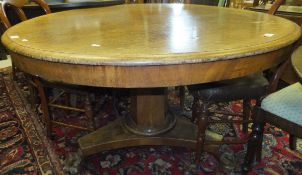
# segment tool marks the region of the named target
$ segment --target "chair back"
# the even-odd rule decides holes
[[[297,48],[299,44],[300,46],[300,41],[298,40],[292,45],[287,48],[283,54],[282,57],[284,57],[284,61],[279,64],[276,69],[272,77],[271,77],[269,86],[267,90],[267,95],[272,93],[276,91],[277,90],[279,81],[283,73],[287,67],[290,62],[290,59],[288,59],[296,47]],[[275,15],[275,14],[281,5],[285,3],[285,0],[275,0],[273,4],[270,9],[269,8],[268,14]]]
[[[285,3],[285,0],[275,0],[273,4],[270,9],[269,8],[268,14],[275,15],[275,14],[281,5]]]
[[[3,0],[1,1],[0,12],[0,18],[2,25],[3,23],[4,30],[5,30],[12,26],[12,24],[9,19],[7,13],[7,8],[11,8],[17,15],[20,20],[23,21],[27,20],[27,18],[22,8],[28,1],[26,0]],[[40,6],[44,11],[47,14],[51,13],[51,11],[47,3],[43,0],[31,0]]]
[[[283,73],[287,67],[290,63],[290,59],[289,59],[295,49],[297,49],[300,45],[301,47],[301,39],[298,40],[290,46],[288,46],[282,56],[283,58],[284,56],[284,61],[279,64],[276,69],[276,70],[270,80],[270,83],[266,93],[268,95],[276,91],[277,90],[279,81]],[[301,26],[301,31],[302,29],[302,24]]]

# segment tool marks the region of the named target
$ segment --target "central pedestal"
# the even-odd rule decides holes
[[[174,116],[171,112],[168,112],[167,101],[167,90],[164,88],[155,88],[151,89],[138,89],[132,90],[131,94],[131,104],[130,113],[126,116],[125,123],[125,127],[130,131],[136,134],[148,136],[152,136],[160,134],[166,132],[171,129],[175,126],[176,120]]]
[[[187,147],[195,149],[196,145],[197,127],[192,123],[182,117],[178,117],[168,111],[166,89],[164,88],[157,88],[153,89],[136,89],[132,91],[130,112],[126,117],[122,117],[91,133],[82,137],[78,140],[80,148],[84,156],[92,155],[101,151],[134,146],[145,145],[166,145]],[[211,152],[216,152],[218,147],[210,147],[208,145],[204,148]]]

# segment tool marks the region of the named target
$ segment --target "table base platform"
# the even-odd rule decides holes
[[[84,156],[88,156],[102,151],[134,146],[147,145],[165,145],[185,147],[195,149],[196,143],[197,126],[190,122],[177,116],[177,119],[175,127],[165,133],[154,136],[148,136],[138,135],[133,133],[129,131],[125,128],[123,119],[118,119],[99,129],[91,133],[80,138],[78,141],[81,150]],[[213,153],[217,153],[218,149],[218,145],[205,145],[205,151]]]

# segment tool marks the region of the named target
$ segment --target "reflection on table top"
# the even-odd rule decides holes
[[[21,54],[44,60],[79,64],[114,65],[147,65],[195,63],[235,58],[263,53],[281,48],[295,41],[300,36],[300,27],[287,20],[269,15],[242,10],[196,5],[170,4],[137,4],[135,5],[121,5],[104,8],[97,8],[67,11],[38,17],[10,28],[2,37],[3,43],[11,50]]]

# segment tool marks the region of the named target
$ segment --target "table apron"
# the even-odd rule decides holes
[[[227,60],[202,63],[187,64],[165,65],[127,66],[101,65],[90,65],[70,64],[45,61],[24,56],[10,51],[13,63],[16,66],[23,71],[49,81],[57,82],[61,82],[78,85],[84,85],[100,87],[133,88],[143,88],[164,87],[186,85],[210,82],[239,77],[264,70],[275,66],[283,60],[282,54],[284,53],[285,48],[271,52],[242,58]]]

